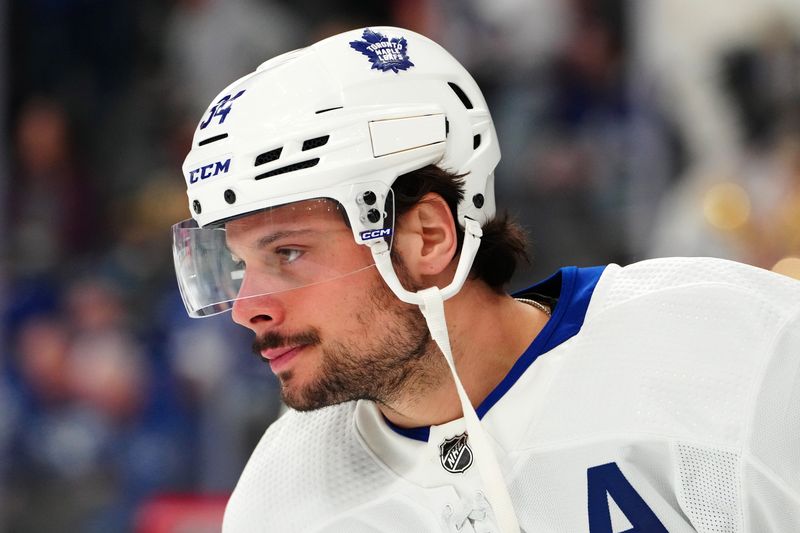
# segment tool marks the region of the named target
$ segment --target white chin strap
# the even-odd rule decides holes
[[[443,304],[445,300],[453,296],[460,290],[468,275],[479,247],[482,231],[478,222],[467,218],[463,246],[455,275],[451,283],[443,289],[434,286],[417,292],[411,292],[405,289],[398,279],[392,265],[388,246],[377,246],[372,248],[373,257],[380,274],[398,298],[406,303],[418,305],[424,316],[431,335],[445,357],[453,377],[461,404],[469,441],[473,449],[473,460],[477,467],[484,485],[484,493],[493,510],[501,533],[518,533],[520,529],[501,469],[482,425],[456,371],[449,338]]]

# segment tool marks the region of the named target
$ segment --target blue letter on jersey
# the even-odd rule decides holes
[[[592,467],[587,470],[589,527],[590,533],[612,533],[612,525],[607,496],[612,498],[634,528],[624,533],[669,533],[653,512],[624,476],[616,463],[608,463],[603,465]]]

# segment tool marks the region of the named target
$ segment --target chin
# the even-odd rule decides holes
[[[298,411],[312,411],[326,407],[347,402],[355,399],[342,394],[336,394],[334,391],[323,386],[314,387],[308,386],[299,388],[296,384],[282,386],[281,394],[283,402],[292,409]]]
[[[317,401],[312,400],[309,396],[309,392],[302,387],[298,387],[298,383],[282,383],[281,392],[281,397],[284,404],[290,408],[297,411],[312,411],[326,406],[325,404],[321,404]]]

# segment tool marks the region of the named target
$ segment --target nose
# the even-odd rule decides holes
[[[234,301],[232,308],[232,318],[234,322],[250,329],[257,333],[263,332],[265,328],[271,328],[280,325],[283,321],[285,314],[282,306],[273,295],[263,295],[257,296],[241,297]]]
[[[248,279],[246,275],[236,300],[232,304],[232,318],[236,323],[248,328],[257,333],[263,333],[265,329],[275,327],[281,324],[285,317],[285,309],[280,300],[275,294],[263,294],[263,291],[253,290],[249,287]]]

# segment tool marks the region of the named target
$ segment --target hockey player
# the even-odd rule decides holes
[[[569,532],[800,531],[800,283],[763,270],[714,259],[657,259],[623,267],[567,268],[513,297],[502,292],[525,245],[516,225],[495,213],[492,176],[500,154],[489,111],[475,82],[458,62],[434,42],[405,29],[382,27],[348,32],[271,60],[221,92],[201,119],[183,169],[193,218],[173,227],[174,257],[181,292],[190,315],[198,317],[232,309],[232,319],[255,332],[255,348],[280,379],[284,400],[292,409],[268,429],[242,475],[225,513],[224,532],[384,532],[485,531]]]

